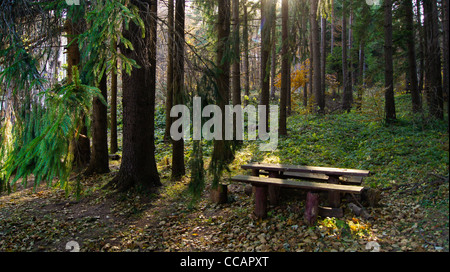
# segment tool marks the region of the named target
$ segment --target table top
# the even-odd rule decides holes
[[[244,169],[256,169],[269,171],[294,172],[318,173],[325,174],[331,176],[368,176],[371,172],[367,170],[350,169],[336,168],[328,167],[306,166],[295,165],[283,164],[256,163],[250,163],[240,166]]]

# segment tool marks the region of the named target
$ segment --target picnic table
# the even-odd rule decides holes
[[[364,188],[360,186],[363,178],[369,175],[371,171],[363,170],[328,167],[306,166],[284,164],[250,163],[241,166],[241,168],[251,170],[251,176],[241,175],[235,176],[230,180],[240,182],[249,183],[253,186],[255,194],[255,210],[254,212],[257,217],[265,217],[267,214],[267,199],[273,206],[278,203],[280,187],[303,189],[309,192],[322,191],[328,191],[328,204],[333,209],[340,209],[341,202],[340,193],[360,194]],[[266,175],[269,177],[262,177],[259,175]]]

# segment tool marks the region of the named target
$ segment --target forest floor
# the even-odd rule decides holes
[[[272,162],[367,169],[375,174],[364,180],[364,185],[381,191],[381,200],[376,207],[365,206],[373,218],[367,219],[355,216],[346,205],[350,202],[345,199],[343,205],[345,212],[343,218],[318,218],[316,225],[308,226],[303,221],[305,194],[294,190],[282,191],[282,201],[277,207],[270,207],[267,218],[259,221],[252,216],[253,206],[252,198],[245,194],[243,184],[229,183],[229,201],[225,204],[213,204],[209,198],[209,184],[199,201],[193,202],[187,191],[189,174],[179,182],[170,181],[170,146],[157,141],[157,153],[158,167],[163,185],[151,194],[134,191],[119,193],[102,187],[118,172],[119,161],[110,161],[111,173],[81,179],[81,191],[75,192],[76,182],[72,182],[68,192],[56,187],[22,188],[20,183],[12,194],[0,193],[0,251],[67,251],[68,242],[75,241],[83,252],[96,251],[237,251],[348,252],[363,252],[377,250],[384,252],[410,251],[419,252],[449,252],[449,215],[448,148],[449,140],[447,126],[442,123],[417,122],[407,116],[399,116],[399,123],[388,127],[373,119],[373,114],[352,113],[326,116],[294,116],[289,119],[289,137],[280,139],[277,151],[267,153],[258,150],[258,142],[245,143],[236,153],[234,161],[225,177],[245,172],[239,166],[250,161]],[[212,148],[204,145],[205,166]],[[187,155],[191,151],[187,145]]]

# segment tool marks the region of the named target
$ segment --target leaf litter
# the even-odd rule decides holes
[[[229,201],[225,204],[215,205],[209,200],[207,187],[202,198],[192,205],[189,195],[185,193],[188,183],[188,178],[178,182],[165,181],[158,193],[147,195],[134,191],[120,194],[101,188],[101,181],[105,177],[93,176],[84,181],[85,194],[77,200],[74,196],[66,197],[64,191],[57,188],[40,187],[35,191],[31,188],[22,188],[11,194],[0,196],[0,251],[66,251],[66,244],[71,241],[79,243],[81,252],[104,251],[118,252],[127,251],[137,252],[160,251],[222,251],[245,252],[261,251],[302,252],[366,252],[370,251],[393,252],[399,251],[432,252],[449,251],[448,228],[448,180],[419,186],[413,184],[383,189],[379,207],[366,208],[374,219],[368,220],[355,216],[344,204],[345,213],[343,218],[319,218],[314,226],[307,226],[303,220],[304,194],[287,192],[279,206],[270,207],[267,219],[259,220],[252,215],[253,207],[252,197],[247,196],[241,184],[229,184]],[[434,197],[424,197],[423,192]],[[411,189],[409,193],[402,193]]]

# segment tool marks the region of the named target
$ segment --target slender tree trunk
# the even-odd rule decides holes
[[[312,48],[313,70],[313,91],[315,107],[318,107],[317,110],[320,113],[324,113],[324,101],[322,93],[321,82],[321,72],[320,65],[321,67],[320,52],[320,39],[319,24],[317,16],[318,0],[312,0],[311,4],[310,15],[312,38]],[[316,109],[313,110],[316,111]]]
[[[449,101],[449,74],[450,70],[449,63],[450,62],[449,55],[449,2],[448,0],[444,0],[443,2],[442,0],[443,10],[443,45],[443,59],[444,63],[443,72],[444,77],[443,84],[444,89],[443,90],[443,94],[446,96],[447,100],[447,114],[449,118],[449,116],[450,108],[448,103]]]
[[[168,27],[168,47],[167,70],[166,74],[167,82],[166,98],[165,121],[166,119],[165,128],[164,141],[169,142],[171,138],[170,135],[170,128],[172,124],[172,119],[170,116],[170,112],[172,108],[173,104],[173,82],[174,50],[174,0],[168,0],[168,17],[167,21]]]
[[[325,98],[326,82],[325,80],[326,76],[326,60],[327,56],[326,45],[326,25],[327,19],[324,15],[321,19],[321,44],[320,48],[321,54],[320,58],[321,62],[320,69],[321,67],[321,98],[320,103],[322,106],[322,111],[324,111],[325,107]]]
[[[413,21],[414,23],[413,16],[414,12],[413,11],[413,7],[412,0],[407,0],[403,2],[405,6],[406,18],[407,37],[408,59],[410,89],[412,101],[412,111],[415,113],[420,112],[422,108],[421,98],[418,87],[416,58],[414,30]]]
[[[70,44],[67,49],[67,60],[68,68],[67,72],[68,82],[71,83],[72,81],[72,70],[74,66],[80,65],[80,60],[81,58],[79,49],[78,40],[73,39],[82,32],[83,23],[73,21],[68,19],[65,25],[65,30],[68,36],[68,44]],[[78,138],[73,140],[71,144],[71,147],[74,158],[73,160],[75,167],[80,168],[84,167],[89,163],[90,159],[91,152],[90,147],[90,140],[88,136],[88,131],[86,125],[86,121],[87,115],[82,117],[83,122],[80,126],[78,133],[79,134]],[[81,71],[80,66],[78,71]]]
[[[331,38],[330,42],[331,54],[333,54],[334,47],[335,29],[335,10],[334,6],[335,4],[335,0],[331,0],[331,32]]]
[[[282,3],[282,62],[281,79],[280,102],[279,128],[279,135],[287,135],[286,119],[287,117],[287,103],[288,93],[290,89],[289,86],[289,79],[290,75],[289,70],[289,56],[288,33],[288,27],[289,7],[288,0],[283,0]]]
[[[111,106],[110,113],[110,132],[111,136],[110,141],[110,153],[114,154],[118,151],[117,120],[117,92],[118,88],[117,79],[117,60],[113,63],[114,67],[112,71],[111,72],[111,97],[110,108]],[[112,41],[112,46],[116,46],[117,51],[116,40]]]
[[[424,26],[422,25],[421,4],[421,0],[416,0],[417,10],[417,20],[419,40],[419,48],[420,50],[418,56],[419,54],[419,65],[418,86],[418,91],[422,98],[422,92],[424,88],[424,56],[425,52],[424,31]],[[422,108],[423,106],[423,101],[422,103]]]
[[[276,95],[275,97],[276,90],[275,83],[276,73],[277,59],[276,46],[277,48],[276,29],[276,17],[274,14],[273,18],[274,21],[272,25],[271,32],[272,45],[271,46],[271,69],[270,78],[271,76],[270,85],[271,89],[270,94],[271,92],[270,96],[272,100],[275,100]],[[275,14],[275,9],[274,12]]]
[[[156,80],[156,28],[157,1],[147,0],[144,2],[141,0],[135,0],[130,2],[139,8],[139,14],[144,21],[145,29],[145,38],[137,34],[142,32],[138,25],[130,23],[129,28],[124,31],[124,37],[131,41],[134,47],[134,51],[123,47],[121,50],[126,57],[134,59],[141,68],[140,69],[134,68],[130,74],[123,72],[123,155],[119,172],[117,175],[109,184],[121,191],[137,186],[141,188],[149,189],[153,187],[161,185],[159,175],[156,167],[154,137],[154,122],[155,102]]]
[[[183,95],[184,97],[184,45],[185,37],[184,39],[185,19],[185,0],[177,0],[175,8],[175,23],[174,52],[173,91],[175,105],[184,104]],[[180,139],[176,141],[172,140],[172,179],[175,180],[180,179],[185,173],[184,150],[184,139]]]
[[[244,61],[245,75],[244,86],[246,98],[244,102],[245,106],[248,105],[250,93],[249,94],[250,84],[249,53],[249,43],[248,38],[249,40],[248,32],[249,34],[248,23],[248,15],[247,0],[244,0],[245,2],[243,6],[244,8],[243,27],[243,31]]]
[[[97,97],[93,98],[92,121],[91,129],[92,137],[92,148],[90,162],[88,167],[85,173],[87,175],[94,173],[100,174],[109,172],[108,140],[107,137],[107,106]],[[105,73],[99,83],[99,88],[104,99],[107,100],[107,77]]]
[[[266,123],[268,128],[269,112],[270,78],[270,65],[269,61],[271,40],[271,27],[273,18],[271,18],[271,10],[273,6],[272,1],[274,0],[262,0],[261,5],[261,23],[262,27],[261,34],[262,38],[261,39],[261,86],[260,105],[266,106]]]
[[[436,0],[430,0],[428,1],[423,1],[426,36],[426,44],[425,73],[426,83],[425,89],[427,96],[428,107],[431,115],[438,119],[443,119],[443,95],[441,71],[441,58],[439,42],[438,13],[436,4]]]
[[[240,26],[239,11],[239,0],[232,0],[233,2],[232,9],[233,7],[233,50],[235,57],[233,61],[233,79],[232,77],[233,83],[233,93],[232,97],[233,105],[241,105],[241,88],[240,84],[241,84],[240,78],[241,74],[240,67],[240,41],[239,30]]]
[[[385,118],[387,123],[393,122],[396,118],[395,102],[394,97],[393,74],[393,60],[392,37],[392,0],[384,0],[384,21],[385,43],[384,47],[385,55]]]
[[[351,86],[350,81],[349,74],[348,59],[347,48],[348,50],[347,39],[347,21],[346,17],[347,9],[347,4],[345,0],[343,2],[342,15],[343,13],[342,20],[342,62],[343,68],[342,66],[343,78],[343,100],[342,106],[343,110],[349,112],[351,108],[352,94]]]

